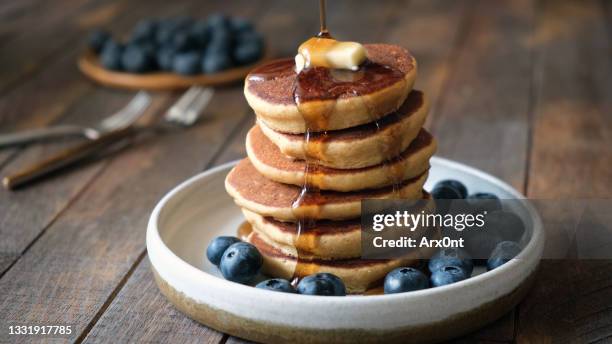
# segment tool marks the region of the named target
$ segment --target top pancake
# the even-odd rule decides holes
[[[246,99],[257,115],[266,125],[275,130],[288,133],[304,133],[309,126],[315,131],[343,129],[371,122],[398,109],[412,88],[416,77],[417,68],[415,59],[408,51],[398,46],[383,44],[365,44],[369,61],[358,72],[325,70],[321,71],[319,66],[301,73],[300,78],[307,73],[313,73],[313,82],[298,84],[307,86],[308,92],[298,92],[303,99],[298,110],[295,99],[298,76],[289,60],[282,62],[276,61],[253,70],[247,77],[244,90]],[[304,121],[304,113],[320,113],[321,120],[317,121],[316,130]],[[266,70],[275,64],[281,65],[286,64],[279,73],[271,74]],[[339,77],[345,80],[354,79],[350,81],[339,81]],[[328,84],[331,79],[333,84]]]

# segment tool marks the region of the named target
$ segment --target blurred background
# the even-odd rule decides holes
[[[426,126],[440,142],[438,154],[491,172],[531,198],[608,198],[612,197],[612,2],[601,0],[524,0],[504,1],[388,0],[382,1],[328,0],[328,24],[330,31],[337,39],[398,44],[410,50],[418,61],[419,71],[416,86],[428,95],[433,106]],[[143,338],[222,341],[224,335],[197,325],[179,314],[161,297],[151,279],[144,243],[145,221],[156,201],[177,183],[205,169],[244,156],[244,135],[255,119],[242,95],[241,81],[215,88],[215,93],[201,120],[192,127],[152,137],[121,152],[14,192],[0,190],[0,286],[3,291],[0,320],[15,319],[32,322],[54,319],[77,325],[74,339]],[[102,28],[117,37],[126,37],[141,19],[186,16],[203,19],[218,12],[251,20],[273,57],[294,56],[300,43],[319,31],[318,1],[250,0],[217,1],[105,0],[5,0],[0,3],[0,133],[59,124],[88,125],[99,121],[126,104],[136,92],[101,86],[81,74],[76,63],[87,48],[91,31]],[[612,266],[606,263],[559,273],[559,261],[544,267],[534,290],[513,313],[467,339],[503,342],[537,341],[543,337],[570,342],[606,342],[612,334]],[[48,143],[0,149],[0,175],[8,175],[76,143],[73,138]],[[159,118],[181,93],[157,91],[144,117]],[[604,276],[594,282],[582,277],[595,275]]]

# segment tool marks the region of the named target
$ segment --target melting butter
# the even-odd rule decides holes
[[[300,45],[298,52],[295,58],[296,69],[299,73],[303,68],[316,67],[323,67],[335,69],[343,69],[355,71],[359,69],[359,67],[366,59],[366,52],[364,47],[360,43],[354,42],[344,42],[335,40],[331,38],[321,37],[313,37]]]

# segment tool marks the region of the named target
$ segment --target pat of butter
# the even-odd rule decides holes
[[[356,42],[341,42],[330,38],[314,37],[301,44],[295,59],[297,71],[314,66],[338,69],[346,69],[356,71],[359,67],[366,59],[366,52],[364,46]]]

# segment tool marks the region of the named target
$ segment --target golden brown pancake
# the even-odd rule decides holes
[[[425,121],[429,110],[429,102],[421,91],[412,90],[402,105],[397,111],[385,116],[377,121],[350,128],[326,132],[325,135],[311,135],[310,140],[317,148],[316,157],[311,156],[314,152],[310,152],[310,158],[316,160],[318,164],[333,168],[345,169],[365,167],[375,165],[398,155],[405,150],[419,132]],[[270,128],[262,121],[258,121],[261,130],[280,150],[283,154],[300,159],[305,159],[304,134],[291,134],[279,132]]]
[[[305,257],[300,255],[298,260],[295,250],[290,247],[281,246],[257,231],[253,231],[248,238],[248,242],[256,246],[264,258],[263,273],[280,278],[291,279],[295,277],[304,277],[314,273],[325,272],[334,274],[342,279],[349,293],[362,293],[372,287],[379,285],[389,271],[401,266],[417,266],[422,258],[416,250],[409,257],[401,259],[372,260],[356,259],[329,260],[319,259],[315,257]]]
[[[257,115],[269,128],[286,133],[304,133],[309,125],[304,121],[303,113],[319,113],[324,121],[319,122],[315,131],[344,129],[371,122],[397,110],[411,90],[416,78],[417,69],[416,60],[408,51],[398,46],[385,44],[365,44],[368,61],[358,72],[335,72],[331,70],[314,68],[300,74],[301,80],[313,80],[308,85],[309,92],[304,93],[309,97],[302,96],[299,110],[295,100],[298,75],[294,69],[292,59],[281,61],[274,61],[254,69],[246,78],[244,90],[246,99]],[[270,73],[272,68],[283,71]],[[284,68],[275,68],[284,64]]]
[[[287,246],[292,246],[299,250],[322,259],[343,259],[361,257],[361,227],[360,218],[339,221],[323,220],[308,222],[298,231],[298,225],[293,222],[286,222],[277,220],[271,217],[265,217],[243,208],[242,212],[253,229],[265,235],[276,243]],[[423,210],[432,211],[433,202],[423,203]],[[423,199],[429,199],[430,195],[423,191]]]
[[[408,147],[398,156],[384,163],[368,167],[352,169],[337,169],[319,166],[316,172],[316,178],[310,178],[310,184],[322,190],[331,190],[343,192],[384,187],[419,175],[429,169],[429,160],[436,150],[436,142],[428,132],[421,130],[417,136]],[[250,161],[259,172],[266,177],[277,182],[301,186],[305,183],[306,162],[286,156],[264,134],[256,124],[247,135],[246,148]]]
[[[302,191],[301,187],[279,183],[266,178],[257,171],[248,159],[243,159],[232,169],[226,178],[225,183],[226,190],[238,205],[251,211],[266,216],[271,216],[280,220],[289,221],[297,221],[292,205]],[[367,198],[376,199],[394,198],[417,199],[421,197],[421,189],[429,173],[425,172],[414,178],[403,181],[395,187],[387,187],[376,189],[370,189],[351,192],[322,191],[315,199],[317,212],[311,217],[317,219],[347,219],[360,217],[360,201]],[[308,206],[315,206],[311,204],[304,204]]]

